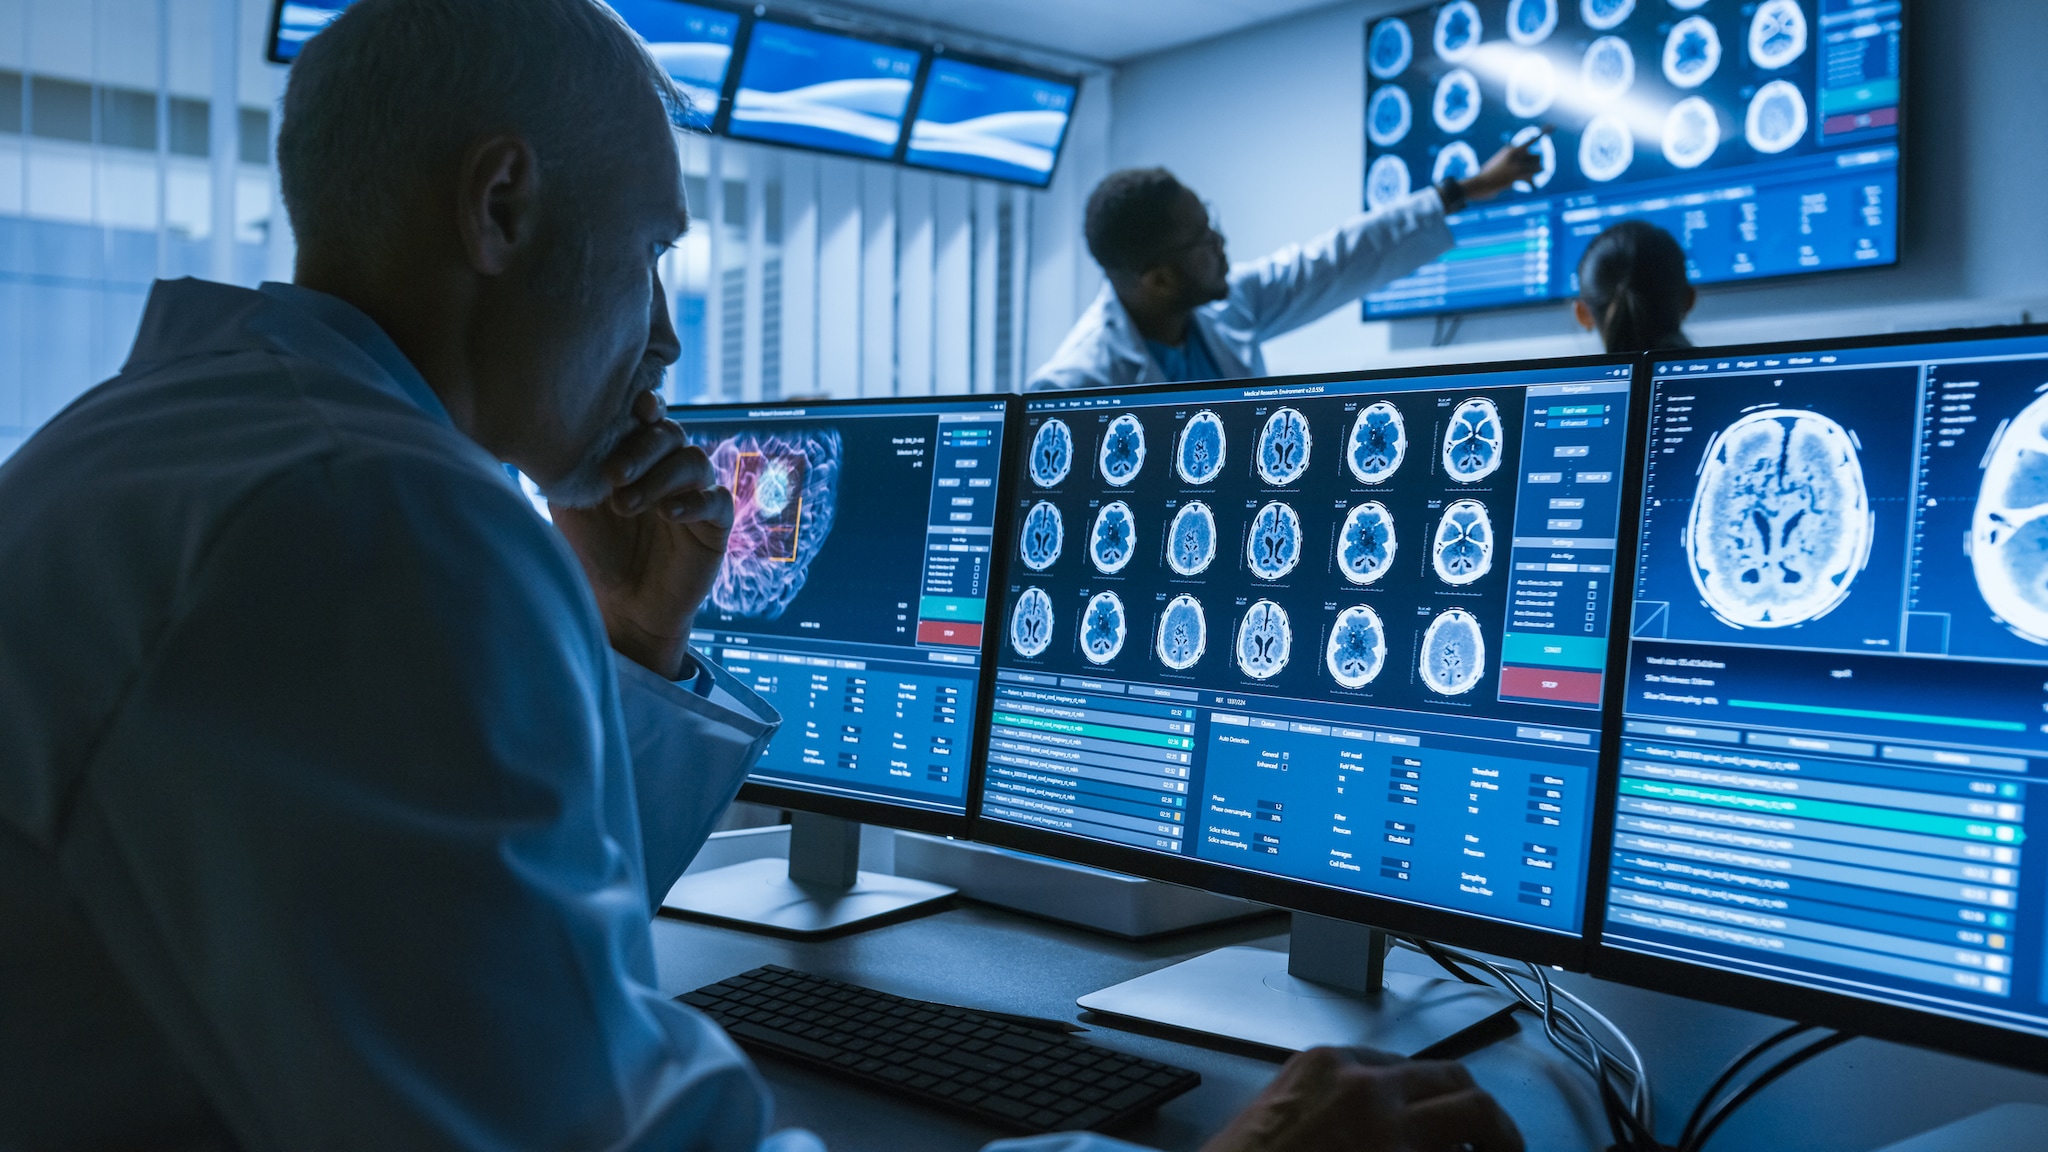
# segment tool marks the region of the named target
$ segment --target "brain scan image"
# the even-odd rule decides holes
[[[1197,664],[1206,651],[1207,635],[1205,615],[1200,601],[1190,595],[1179,595],[1170,600],[1161,615],[1155,649],[1162,663],[1170,670],[1184,671]]]
[[[1743,415],[1708,444],[1684,541],[1695,585],[1707,605],[1725,622],[1736,627],[1778,628],[1816,619],[1843,602],[1868,559],[1875,523],[1853,437],[1831,418],[1808,410],[1772,408]]]
[[[1282,407],[1269,416],[1260,434],[1255,465],[1260,478],[1270,486],[1281,487],[1294,483],[1308,470],[1312,447],[1312,435],[1306,418],[1298,411],[1289,407]]]
[[[1463,608],[1453,608],[1438,615],[1426,630],[1422,639],[1419,672],[1426,686],[1432,691],[1445,696],[1459,695],[1469,691],[1479,683],[1485,672],[1486,646],[1477,618]]]
[[[1559,16],[1557,0],[1511,0],[1507,13],[1507,29],[1509,37],[1514,43],[1525,46],[1535,45],[1547,39],[1555,29]]]
[[[1294,569],[1300,559],[1302,538],[1300,520],[1294,509],[1287,504],[1276,501],[1263,506],[1254,517],[1247,541],[1247,560],[1254,575],[1268,581],[1281,579]]]
[[[1183,482],[1192,485],[1205,485],[1213,481],[1224,466],[1227,450],[1225,429],[1220,419],[1213,411],[1201,410],[1190,418],[1180,434],[1175,456],[1176,471]]]
[[[1479,84],[1475,75],[1467,69],[1459,68],[1448,73],[1438,82],[1433,100],[1433,116],[1436,124],[1444,133],[1456,135],[1470,128],[1480,113],[1482,101]]]
[[[1202,501],[1190,501],[1179,509],[1170,522],[1167,545],[1167,559],[1170,569],[1182,576],[1195,576],[1207,569],[1216,556],[1216,525],[1211,509]]]
[[[1352,426],[1346,456],[1347,466],[1360,483],[1370,485],[1383,484],[1394,475],[1404,461],[1408,443],[1405,431],[1405,422],[1398,408],[1381,400],[1361,409]]]
[[[1363,688],[1374,680],[1384,667],[1387,650],[1383,625],[1377,613],[1370,606],[1358,605],[1346,609],[1338,615],[1327,646],[1326,665],[1332,677],[1340,686],[1350,689]]]
[[[1146,453],[1144,428],[1135,415],[1125,413],[1112,420],[1108,426],[1101,445],[1098,462],[1102,476],[1112,486],[1125,486],[1135,479],[1144,463]]]
[[[1536,141],[1533,150],[1541,165],[1538,171],[1532,179],[1515,181],[1514,186],[1517,191],[1529,192],[1547,185],[1556,173],[1556,152],[1554,143],[1550,135],[1544,133],[1539,125],[1527,125],[1513,136],[1512,143],[1518,145],[1528,143],[1532,138]]]
[[[1122,501],[1113,501],[1102,508],[1095,519],[1090,538],[1090,558],[1097,570],[1105,574],[1113,574],[1120,571],[1128,564],[1135,549],[1135,524],[1130,508]]]
[[[1059,418],[1051,418],[1041,425],[1034,437],[1030,455],[1029,473],[1034,483],[1047,488],[1057,485],[1070,472],[1073,456],[1073,438],[1067,425]]]
[[[1675,87],[1689,89],[1698,87],[1715,73],[1721,59],[1722,49],[1718,33],[1714,25],[1704,16],[1693,16],[1680,21],[1667,36],[1663,57],[1663,70],[1668,81]]]
[[[1804,137],[1808,123],[1808,111],[1804,96],[1796,85],[1784,80],[1776,80],[1763,85],[1750,101],[1745,120],[1745,133],[1748,143],[1759,152],[1769,154],[1783,152],[1797,144]]]
[[[1034,586],[1026,588],[1013,609],[1010,624],[1010,637],[1014,650],[1025,659],[1035,658],[1043,654],[1051,642],[1054,622],[1054,613],[1051,598],[1041,589]]]
[[[1692,11],[1704,6],[1707,0],[1670,0],[1672,7],[1682,11]]]
[[[1752,60],[1759,69],[1772,70],[1784,67],[1797,60],[1807,48],[1808,30],[1806,18],[1797,0],[1765,0],[1757,9],[1752,19],[1748,36],[1748,49]]]
[[[1389,570],[1397,551],[1397,541],[1392,513],[1382,504],[1375,501],[1360,504],[1349,511],[1339,533],[1337,547],[1337,565],[1347,580],[1356,585],[1371,585]]]
[[[1061,552],[1064,538],[1062,517],[1057,507],[1046,501],[1038,501],[1025,515],[1020,538],[1019,553],[1025,564],[1034,571],[1043,571],[1056,562]]]
[[[1468,499],[1454,502],[1447,507],[1439,521],[1432,545],[1432,566],[1439,579],[1453,586],[1469,585],[1484,577],[1490,569],[1495,546],[1488,513],[1483,503]]]
[[[1687,169],[1698,167],[1713,155],[1720,141],[1721,130],[1718,112],[1703,98],[1695,96],[1679,101],[1667,116],[1663,136],[1663,154],[1676,168]]]
[[[1283,608],[1269,600],[1259,600],[1249,607],[1239,625],[1235,643],[1236,659],[1241,672],[1255,679],[1269,679],[1284,669],[1291,651],[1292,632],[1288,616]]]
[[[1431,182],[1440,184],[1445,179],[1462,179],[1476,174],[1480,167],[1476,152],[1467,142],[1454,141],[1441,149],[1435,162]]]
[[[1433,46],[1439,58],[1450,63],[1458,63],[1470,57],[1479,47],[1483,36],[1483,26],[1478,8],[1469,0],[1453,0],[1438,13],[1434,28]]]
[[[1581,0],[1580,9],[1582,18],[1589,27],[1598,31],[1606,31],[1617,27],[1631,15],[1635,8],[1635,0]]]
[[[2048,644],[2048,396],[2033,401],[2006,426],[1990,453],[1972,518],[1969,552],[1977,586],[1987,606],[2015,633],[2035,643]]]
[[[1597,182],[1611,181],[1624,173],[1634,160],[1634,143],[1632,134],[1625,119],[1611,114],[1602,114],[1591,120],[1581,134],[1579,154],[1581,172],[1590,180]]]
[[[1406,137],[1412,124],[1412,105],[1406,92],[1399,86],[1389,84],[1375,90],[1368,104],[1367,117],[1368,139],[1377,147],[1393,147]]]
[[[1113,592],[1097,593],[1089,602],[1082,616],[1081,644],[1084,657],[1094,664],[1106,664],[1120,653],[1127,635],[1127,619],[1124,607],[1119,597]]]
[[[1448,475],[1459,483],[1474,483],[1491,475],[1500,465],[1503,455],[1503,426],[1496,407],[1491,400],[1479,397],[1465,400],[1453,412],[1443,443],[1442,461]]]
[[[1539,53],[1529,52],[1522,55],[1511,68],[1508,76],[1506,102],[1511,113],[1517,117],[1526,119],[1538,116],[1550,108],[1557,95],[1557,80],[1555,70],[1549,59]]]
[[[1373,28],[1368,45],[1368,62],[1373,76],[1380,79],[1392,79],[1407,69],[1413,57],[1413,38],[1405,22],[1397,18],[1383,20]]]
[[[1368,168],[1366,187],[1368,208],[1377,210],[1393,204],[1408,196],[1411,189],[1411,174],[1405,162],[1398,156],[1389,154],[1376,158]]]
[[[733,615],[766,620],[779,619],[804,588],[810,565],[832,529],[842,458],[842,442],[837,430],[793,430],[768,433],[743,432],[715,443],[700,442],[710,456],[713,473],[733,494],[734,518],[727,549],[710,594],[714,606]]]
[[[1597,104],[1610,103],[1623,95],[1632,87],[1635,76],[1635,61],[1633,52],[1626,40],[1616,36],[1606,36],[1595,40],[1582,57],[1581,72],[1582,86],[1587,97]]]

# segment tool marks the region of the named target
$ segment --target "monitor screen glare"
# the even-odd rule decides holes
[[[276,63],[288,63],[296,59],[307,40],[325,28],[348,6],[349,0],[328,0],[324,2],[307,3],[296,0],[281,0],[276,13],[273,34],[269,50],[269,58]]]
[[[907,161],[917,166],[1021,182],[1041,187],[1049,183],[1077,91],[1073,84],[941,57],[933,62],[912,126]]]
[[[802,146],[884,159],[895,154],[921,55],[919,50],[869,41],[835,33],[763,20],[754,23],[728,130],[735,137]]]
[[[652,55],[684,91],[691,104],[690,115],[695,126],[708,129],[716,115],[741,20],[738,13],[676,0],[610,0],[612,8],[644,38]]]

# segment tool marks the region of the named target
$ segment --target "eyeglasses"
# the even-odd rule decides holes
[[[1176,255],[1201,245],[1212,244],[1220,248],[1227,248],[1227,241],[1221,226],[1220,217],[1213,205],[1204,200],[1203,204],[1207,218],[1207,224],[1202,234],[1188,240],[1172,245],[1165,250],[1166,255]]]

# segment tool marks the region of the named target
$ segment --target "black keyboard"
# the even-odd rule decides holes
[[[711,1017],[742,1045],[1006,1128],[1034,1132],[1105,1128],[1144,1114],[1201,1083],[1195,1072],[1110,1051],[1058,1033],[1033,1029],[973,1010],[900,997],[775,966],[765,966],[677,997]]]

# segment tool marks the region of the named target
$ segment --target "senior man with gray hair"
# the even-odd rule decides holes
[[[770,1105],[757,1074],[714,1024],[655,990],[649,912],[698,847],[778,721],[766,705],[687,649],[688,627],[723,554],[733,503],[653,391],[678,351],[655,266],[687,224],[673,124],[676,92],[633,34],[593,0],[362,0],[306,47],[290,78],[279,151],[285,198],[301,248],[294,282],[248,290],[189,281],[157,285],[124,370],[67,408],[0,470],[0,1036],[0,1148],[743,1149],[816,1146],[806,1133],[769,1134]],[[1512,1126],[1455,1065],[1389,1065],[1326,1050],[1293,1064],[1216,1148],[1519,1148]],[[551,497],[553,528],[520,495],[501,466],[517,466]]]

